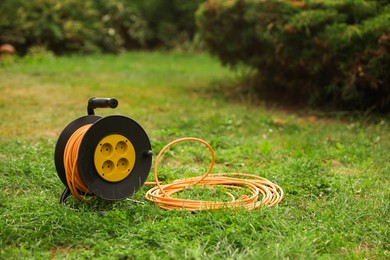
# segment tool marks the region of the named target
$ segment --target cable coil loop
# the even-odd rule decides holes
[[[238,173],[226,173],[210,174],[213,168],[215,161],[215,154],[213,149],[206,141],[196,138],[188,137],[175,140],[166,145],[159,153],[155,159],[154,170],[154,174],[155,182],[147,182],[146,185],[156,184],[156,186],[149,190],[145,196],[146,199],[153,202],[162,208],[169,210],[175,209],[180,210],[196,211],[205,210],[216,210],[222,208],[227,208],[252,210],[264,206],[271,207],[276,205],[283,199],[284,193],[281,187],[264,178],[252,174]],[[158,178],[158,166],[162,156],[166,150],[175,144],[183,141],[194,141],[204,144],[209,150],[211,154],[211,162],[209,168],[205,174],[201,176],[191,178],[176,180],[173,183],[162,185]],[[182,191],[197,184],[206,187],[216,185],[220,185],[228,189],[242,189],[247,188],[251,192],[251,196],[243,195],[237,199],[229,192],[226,193],[233,199],[228,202],[223,202],[183,199],[171,197],[171,195]]]

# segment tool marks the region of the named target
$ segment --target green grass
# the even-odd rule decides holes
[[[384,117],[329,117],[302,111],[287,111],[248,103],[243,96],[229,97],[224,89],[235,81],[235,75],[206,55],[154,53],[130,53],[119,56],[98,56],[31,59],[0,66],[0,259],[14,258],[125,259],[271,259],[275,258],[304,259],[364,259],[385,259],[390,257],[389,225],[390,189],[390,120]],[[155,155],[168,142],[181,137],[190,136],[202,138],[214,147],[217,157],[214,172],[241,172],[259,175],[279,184],[287,194],[279,206],[259,211],[225,211],[192,213],[180,211],[166,211],[145,200],[144,195],[150,187],[145,186],[131,198],[139,202],[127,200],[111,203],[97,200],[90,205],[70,199],[65,208],[58,203],[63,186],[56,173],[53,159],[56,140],[64,127],[75,118],[86,115],[86,102],[91,96],[119,98],[119,108],[95,110],[98,115],[120,114],[131,117],[143,126],[150,137]],[[206,148],[198,144],[178,144],[166,153],[160,168],[160,178],[165,182],[186,176],[200,175],[207,169],[210,159]],[[195,188],[195,197],[225,196],[221,190],[211,190],[209,195]],[[191,197],[190,190],[181,195]]]

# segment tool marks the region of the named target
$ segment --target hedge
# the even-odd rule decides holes
[[[0,44],[6,43],[14,45],[20,54],[26,54],[30,48],[37,46],[44,47],[57,54],[72,53],[111,52],[116,53],[122,50],[136,49],[167,48],[173,48],[180,44],[184,44],[193,40],[196,28],[194,14],[201,0],[188,1],[156,0],[64,0],[60,1],[54,0],[2,0],[0,6]]]
[[[349,0],[338,1],[324,0],[291,1],[271,0],[210,0],[200,7],[197,13],[197,22],[202,37],[208,50],[225,64],[234,68],[243,64],[257,71],[257,84],[251,87],[263,95],[277,95],[294,103],[303,102],[314,105],[323,105],[346,109],[380,110],[390,111],[390,6],[387,1]]]

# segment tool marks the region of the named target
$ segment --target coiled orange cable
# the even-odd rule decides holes
[[[236,173],[225,174],[227,173],[211,174],[215,161],[215,155],[214,151],[210,145],[202,139],[188,137],[175,140],[166,145],[159,153],[156,158],[154,166],[154,174],[155,182],[146,182],[145,185],[158,185],[147,191],[145,198],[155,203],[160,207],[166,209],[171,210],[175,209],[192,211],[207,210],[213,210],[221,208],[243,208],[249,210],[256,209],[262,206],[266,206],[270,207],[276,205],[283,199],[284,193],[282,188],[266,179],[252,174]],[[204,175],[175,181],[173,183],[162,185],[158,178],[158,165],[164,152],[174,144],[186,141],[193,141],[202,143],[208,148],[211,154],[211,162],[208,170]],[[81,127],[74,132],[67,142],[64,152],[64,164],[67,183],[70,191],[75,198],[81,201],[91,202],[83,197],[91,193],[86,186],[80,177],[77,164],[80,144],[86,132],[92,124],[88,124]],[[251,196],[243,195],[237,199],[229,192],[226,193],[233,199],[229,202],[222,202],[182,199],[170,197],[172,195],[192,187],[197,184],[204,187],[210,187],[215,185],[219,185],[229,189],[241,189],[246,188],[250,190]]]
[[[72,195],[77,199],[81,201],[88,202],[92,201],[84,198],[83,195],[91,194],[90,192],[80,177],[77,163],[78,161],[78,153],[81,142],[86,132],[92,124],[87,124],[77,129],[71,136],[67,142],[64,152],[63,158],[66,178],[69,189]]]
[[[281,187],[264,178],[255,175],[242,173],[234,173],[228,174],[224,173],[214,174],[210,174],[215,162],[215,154],[212,148],[208,143],[201,139],[189,137],[178,139],[166,145],[159,153],[156,158],[154,166],[154,174],[155,182],[149,182],[144,184],[158,184],[146,193],[145,198],[157,204],[159,207],[170,210],[174,209],[191,211],[208,210],[213,210],[223,208],[229,208],[238,209],[243,208],[249,210],[257,209],[262,206],[266,206],[270,207],[276,205],[283,199],[284,193]],[[168,148],[177,143],[185,141],[192,141],[199,142],[205,145],[211,153],[211,163],[209,168],[204,175],[187,179],[177,180],[170,184],[162,185],[159,181],[157,171],[159,163],[163,154]],[[220,185],[229,189],[238,189],[247,188],[251,191],[251,196],[243,195],[236,199],[230,192],[226,193],[233,199],[229,202],[220,202],[174,198],[171,195],[192,187],[197,184],[205,187],[209,187],[215,185]]]

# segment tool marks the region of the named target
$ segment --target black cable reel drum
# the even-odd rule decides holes
[[[67,179],[66,168],[64,161],[64,155],[66,146],[74,133],[82,127],[90,125],[83,136],[78,149],[76,167],[78,168],[79,176],[91,194],[105,200],[120,200],[131,196],[139,190],[145,182],[149,174],[152,162],[152,153],[150,141],[145,131],[137,122],[130,118],[119,115],[114,115],[103,117],[98,116],[94,114],[94,108],[115,108],[119,105],[116,98],[91,98],[88,102],[87,110],[88,114],[73,121],[67,125],[59,136],[55,149],[55,164],[58,176],[66,187],[61,197],[60,201],[63,205],[70,194],[71,194]]]

